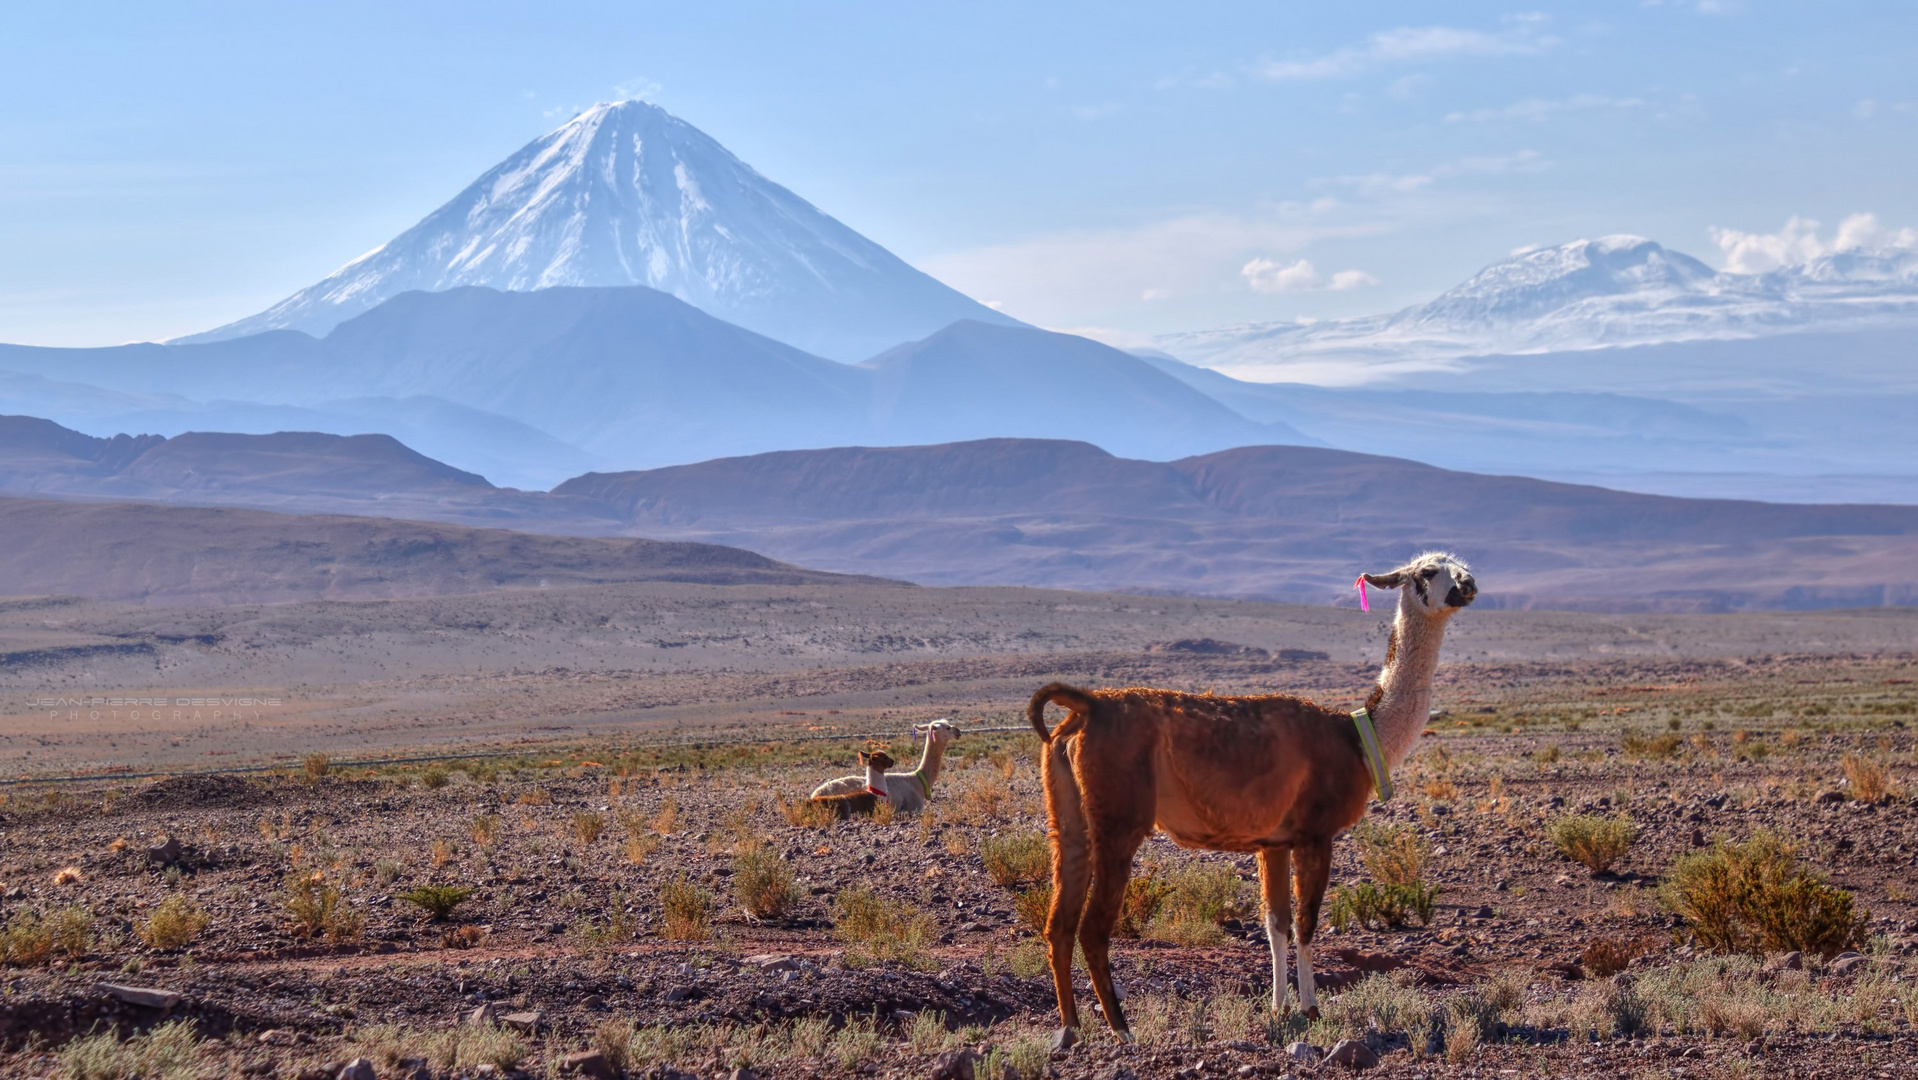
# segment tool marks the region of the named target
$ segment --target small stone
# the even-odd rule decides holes
[[[1786,970],[1802,970],[1804,966],[1804,960],[1802,952],[1794,950],[1786,953],[1779,959],[1779,966]]]
[[[1346,1039],[1336,1044],[1327,1056],[1328,1061],[1356,1069],[1367,1069],[1378,1065],[1378,1055],[1361,1041]]]
[[[1829,975],[1842,977],[1855,974],[1869,963],[1869,958],[1855,953],[1841,954],[1832,961],[1828,967]]]
[[[158,845],[148,848],[146,854],[149,862],[162,866],[178,863],[184,857],[184,849],[178,839],[168,836]]]
[[[665,993],[664,997],[667,1002],[679,1002],[687,1000],[694,996],[694,989],[684,986],[676,986],[671,988]]]
[[[378,1080],[376,1072],[371,1062],[363,1058],[356,1058],[344,1065],[340,1071],[335,1074],[337,1080]]]
[[[975,1071],[978,1057],[970,1048],[959,1048],[943,1053],[933,1060],[931,1080],[975,1080]]]
[[[151,1009],[166,1010],[181,1001],[181,994],[156,988],[147,988],[107,983],[100,983],[99,990],[103,993],[125,1003]]]
[[[542,1013],[538,1010],[527,1010],[518,1012],[508,1013],[500,1017],[500,1022],[506,1027],[527,1035],[535,1034],[540,1025],[542,1018]]]
[[[792,956],[781,954],[758,954],[744,958],[744,964],[764,972],[772,973],[799,970],[799,964]]]
[[[1055,1031],[1051,1041],[1051,1053],[1056,1054],[1067,1052],[1079,1042],[1079,1036],[1075,1029],[1068,1027],[1061,1027]]]
[[[1138,1080],[1137,1075],[1129,1068],[1123,1065],[1117,1065],[1110,1071],[1101,1075],[1100,1080]]]
[[[298,1032],[282,1029],[270,1029],[259,1034],[256,1040],[261,1044],[269,1046],[286,1047],[297,1045],[300,1039]]]
[[[1828,789],[1816,795],[1815,802],[1821,804],[1837,804],[1845,801],[1845,796],[1843,792],[1833,789]]]
[[[474,1009],[466,1015],[465,1022],[468,1026],[481,1027],[492,1026],[498,1022],[498,1011],[495,1005],[491,1003],[485,1003]]]
[[[1324,1056],[1324,1052],[1321,1048],[1300,1040],[1286,1046],[1286,1052],[1289,1057],[1303,1064],[1314,1064]]]
[[[616,1072],[606,1057],[597,1050],[583,1050],[566,1055],[561,1060],[557,1069],[560,1074],[582,1077],[588,1080],[616,1080]]]
[[[728,1080],[758,1080],[757,1074],[750,1068],[743,1066],[736,1066],[728,1075]]]

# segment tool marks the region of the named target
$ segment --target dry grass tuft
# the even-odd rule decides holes
[[[1821,875],[1798,865],[1794,851],[1773,833],[1762,832],[1743,844],[1720,842],[1707,851],[1681,857],[1668,874],[1660,898],[1691,925],[1701,944],[1714,951],[1756,953],[1768,950],[1799,950],[1827,957],[1865,942],[1868,913],[1854,910],[1852,894],[1831,884]]]
[[[136,926],[135,932],[139,939],[150,947],[163,950],[180,948],[196,939],[209,923],[207,914],[180,895],[172,895],[157,906],[146,921]]]
[[[814,802],[809,797],[789,801],[783,793],[775,797],[776,804],[783,818],[792,826],[821,829],[831,826],[835,819],[833,813],[826,804]]]
[[[483,846],[490,846],[497,840],[500,826],[500,818],[496,815],[484,814],[473,817],[469,822],[469,833],[474,843]]]
[[[688,941],[703,941],[711,938],[711,920],[714,902],[711,893],[693,884],[682,874],[675,876],[660,887],[659,895],[661,910],[661,936],[669,940]]]
[[[323,753],[315,752],[306,754],[302,759],[302,767],[303,773],[308,782],[316,783],[326,778],[331,769],[329,756]]]
[[[735,896],[748,914],[757,919],[779,919],[785,917],[799,903],[801,896],[792,867],[782,855],[764,843],[742,844],[733,861],[733,880]]]
[[[1648,735],[1637,731],[1625,732],[1621,740],[1621,748],[1626,756],[1639,759],[1654,760],[1669,759],[1677,753],[1683,744],[1681,737],[1675,734]]]
[[[348,942],[358,940],[364,928],[364,916],[345,901],[339,888],[326,880],[322,873],[295,872],[286,879],[282,902],[292,922],[292,932],[310,938],[323,937],[336,942]]]
[[[889,963],[913,969],[929,969],[937,966],[927,950],[936,935],[933,917],[904,903],[880,897],[864,885],[843,889],[835,898],[833,908],[835,932],[848,947],[846,962],[851,966],[875,963]]]
[[[38,912],[23,909],[15,912],[0,934],[0,961],[8,965],[24,967],[43,965],[50,960],[55,946],[53,926],[41,917]]]
[[[679,809],[676,799],[668,794],[662,801],[660,808],[652,822],[652,830],[662,836],[670,834],[678,823]]]
[[[1656,949],[1660,941],[1654,936],[1642,936],[1630,939],[1598,938],[1591,941],[1581,953],[1580,965],[1588,976],[1596,978],[1608,978],[1626,969],[1632,960]]]
[[[447,929],[441,940],[442,947],[461,950],[475,947],[482,943],[486,936],[486,931],[483,927],[473,924],[464,924]]]
[[[1185,945],[1215,945],[1225,940],[1221,926],[1224,919],[1246,913],[1241,899],[1242,883],[1233,866],[1212,862],[1194,862],[1163,875],[1165,889],[1156,913],[1147,926],[1144,936]]]
[[[571,814],[569,827],[572,834],[583,846],[590,846],[598,840],[605,828],[605,818],[598,812],[582,810]]]
[[[1879,761],[1858,754],[1846,753],[1842,760],[1842,768],[1850,786],[1852,797],[1855,801],[1869,803],[1879,801],[1892,793],[1892,783],[1889,769]]]
[[[950,814],[953,820],[976,825],[983,825],[1001,818],[1011,797],[1010,788],[1004,780],[983,772],[971,774],[955,791]]]
[[[630,864],[643,865],[657,849],[660,842],[657,836],[645,834],[635,834],[628,837],[624,844],[624,854]]]
[[[1047,839],[1042,833],[1021,831],[987,838],[980,846],[980,855],[985,868],[996,884],[1008,887],[1031,884],[1044,878],[1049,874],[1050,854]]]
[[[1630,819],[1622,817],[1603,817],[1592,815],[1566,815],[1552,822],[1548,828],[1548,836],[1561,854],[1585,866],[1594,873],[1606,873],[1629,851],[1636,839],[1636,827]]]
[[[52,876],[52,884],[56,886],[66,886],[80,883],[85,879],[79,867],[70,865],[61,868]]]

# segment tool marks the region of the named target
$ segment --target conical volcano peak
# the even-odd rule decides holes
[[[208,341],[287,327],[323,336],[336,325],[401,292],[479,285],[510,292],[544,288],[649,286],[729,321],[835,360],[858,360],[963,318],[1014,322],[939,283],[753,169],[696,127],[651,103],[630,100],[597,104],[520,149],[406,233],[260,314],[199,337]]]

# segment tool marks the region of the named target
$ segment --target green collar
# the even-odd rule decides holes
[[[923,773],[923,768],[915,769],[912,773],[907,774],[916,780],[921,788],[925,798],[930,800],[930,785]]]
[[[1393,787],[1385,760],[1368,709],[1360,708],[1351,714],[1359,733],[1366,764],[1374,782],[1378,801],[1389,801],[1393,796]]]

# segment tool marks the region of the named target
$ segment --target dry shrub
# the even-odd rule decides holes
[[[743,845],[733,861],[733,880],[735,896],[748,914],[759,919],[777,919],[785,917],[798,903],[801,898],[792,866],[783,856],[765,843]]]
[[[798,827],[821,829],[829,827],[836,819],[827,804],[815,802],[809,798],[790,801],[782,794],[775,796],[776,804],[781,814],[788,824]]]
[[[1014,912],[1025,926],[1036,934],[1044,934],[1051,907],[1053,888],[1049,882],[1018,892],[1014,898]]]
[[[1352,887],[1338,886],[1332,890],[1325,907],[1326,916],[1336,930],[1343,932],[1353,926],[1398,928],[1415,919],[1422,925],[1429,924],[1434,912],[1438,887],[1419,883],[1382,885],[1366,880]]]
[[[1859,802],[1876,802],[1890,794],[1892,789],[1890,772],[1880,761],[1857,754],[1847,753],[1842,760],[1842,767],[1851,789],[1852,798]]]
[[[177,949],[193,941],[204,929],[209,921],[206,913],[179,895],[172,895],[157,906],[145,922],[136,926],[135,933],[147,946],[157,949]]]
[[[874,963],[890,963],[909,968],[923,969],[936,966],[926,949],[936,937],[935,925],[931,916],[904,903],[880,897],[866,886],[854,886],[840,891],[833,904],[835,934],[848,946],[846,961],[851,966]]]
[[[997,884],[1008,887],[1034,883],[1046,877],[1049,872],[1050,854],[1046,836],[1036,832],[1017,832],[987,838],[979,847],[984,868]]]
[[[627,838],[624,845],[624,853],[630,864],[642,865],[659,846],[659,839],[655,836],[643,834],[635,834]]]
[[[1238,874],[1230,865],[1197,861],[1164,875],[1167,888],[1156,915],[1146,928],[1146,936],[1185,945],[1214,945],[1223,941],[1222,921],[1243,912],[1240,901],[1241,883]]]
[[[1353,833],[1369,876],[1378,883],[1389,885],[1414,885],[1422,882],[1424,870],[1430,858],[1431,844],[1410,824],[1383,826],[1363,822]]]
[[[1115,923],[1114,935],[1125,938],[1137,938],[1143,936],[1147,928],[1158,915],[1172,890],[1172,881],[1161,873],[1161,868],[1156,861],[1145,864],[1141,871],[1136,870],[1128,880],[1119,916]]]
[[[55,943],[53,926],[41,917],[38,912],[23,909],[15,912],[0,934],[0,961],[13,966],[37,966],[47,963],[53,954]]]
[[[1576,814],[1560,817],[1548,826],[1548,836],[1561,854],[1585,866],[1594,873],[1606,873],[1632,847],[1636,838],[1636,825],[1628,818]]]
[[[678,821],[679,809],[676,799],[668,794],[662,801],[660,808],[653,820],[652,825],[653,831],[661,835],[667,835],[672,832]]]
[[[1683,744],[1682,738],[1675,734],[1648,735],[1634,730],[1622,735],[1621,747],[1626,756],[1641,759],[1668,759],[1674,756]]]
[[[324,779],[329,773],[331,769],[330,758],[324,753],[315,752],[304,755],[302,759],[302,769],[307,781],[316,783]]]
[[[93,923],[91,915],[82,907],[72,906],[63,910],[51,920],[50,927],[54,948],[70,958],[77,959],[88,953],[93,941]]]
[[[1425,782],[1422,788],[1423,792],[1428,799],[1434,802],[1449,802],[1457,799],[1459,792],[1455,784],[1449,780],[1439,779]]]
[[[457,856],[457,847],[451,841],[441,838],[434,841],[431,859],[435,868],[442,868]]]
[[[554,803],[551,793],[543,788],[536,787],[528,791],[519,794],[515,801],[518,805],[535,806],[546,806]]]
[[[1647,935],[1629,939],[1599,938],[1592,940],[1581,953],[1580,964],[1586,975],[1597,978],[1608,978],[1626,969],[1633,959],[1657,949],[1659,941],[1656,936]]]
[[[345,901],[339,888],[326,880],[323,873],[296,872],[287,877],[282,899],[284,907],[292,921],[292,931],[308,938],[323,936],[332,941],[343,942],[357,940],[364,927],[364,917]]]
[[[446,885],[422,885],[408,892],[397,894],[395,898],[411,904],[418,908],[433,921],[445,921],[451,916],[457,907],[472,896],[475,890],[471,887]]]
[[[596,842],[603,833],[605,826],[605,818],[598,812],[582,810],[573,813],[570,819],[570,830],[575,838],[583,845],[590,845]]]
[[[1706,851],[1681,857],[1673,866],[1660,893],[1662,900],[1690,923],[1702,945],[1715,951],[1757,953],[1767,950],[1799,950],[1827,957],[1864,942],[1869,913],[1854,910],[1852,894],[1829,883],[1822,875],[1798,865],[1795,852],[1773,833],[1762,832],[1742,844],[1721,841]]]
[[[444,765],[435,763],[429,766],[421,771],[419,778],[422,786],[429,790],[437,790],[446,786],[450,779],[450,772]]]
[[[669,940],[688,941],[708,940],[711,936],[711,919],[714,901],[710,892],[690,882],[684,875],[675,876],[660,887],[659,894],[661,909],[661,936]]]
[[[497,839],[501,820],[497,815],[486,814],[476,816],[469,821],[469,832],[474,843],[483,846],[491,846]]]
[[[467,949],[475,947],[482,943],[486,936],[486,931],[483,927],[473,924],[464,924],[447,929],[441,940],[442,947],[453,949]]]
[[[951,813],[955,820],[975,825],[988,823],[1001,817],[1011,794],[1006,782],[987,773],[973,773],[955,790]]]

